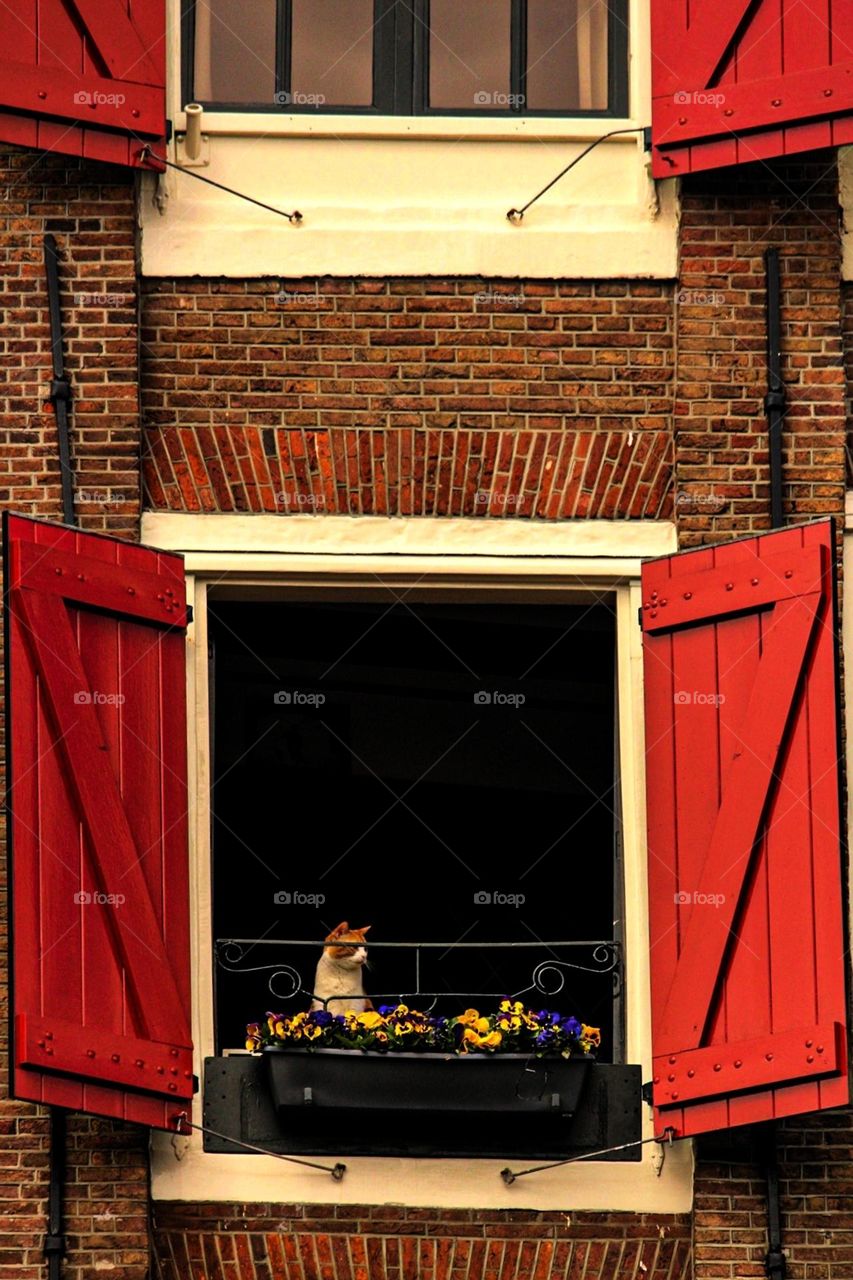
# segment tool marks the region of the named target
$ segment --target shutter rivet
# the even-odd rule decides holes
[[[173,597],[174,593],[171,589],[166,589],[165,594],[170,597]]]
[[[810,1039],[805,1042],[805,1047],[810,1049],[813,1045],[813,1041]]]
[[[177,1091],[177,1085],[173,1083],[169,1083],[168,1087],[170,1091]]]
[[[669,1074],[667,1078],[669,1082],[674,1082],[676,1078],[674,1074]]]
[[[85,581],[85,577],[83,573],[78,573],[77,577],[80,582]]]
[[[653,609],[650,616],[653,618],[657,616],[657,610]]]
[[[158,1066],[157,1069],[158,1074],[164,1074],[165,1070],[163,1066]]]
[[[94,1050],[90,1048],[87,1051],[86,1057],[93,1058],[96,1056],[95,1050]]]
[[[683,597],[686,601],[692,599],[693,593],[689,591],[688,591],[684,593]]]
[[[688,1077],[692,1079],[695,1075],[695,1070],[692,1068],[690,1068],[687,1073]]]
[[[44,1052],[48,1055],[53,1055],[54,1051],[52,1047],[46,1047]]]
[[[777,107],[782,106],[782,100],[777,98],[772,100],[772,106]]]
[[[824,89],[823,93],[825,97],[831,97],[833,93],[833,89]]]
[[[45,1047],[45,1042],[43,1039],[38,1041],[37,1042],[38,1047],[42,1048],[43,1050]]]
[[[158,594],[157,599],[159,602],[164,602],[164,596],[161,592],[161,594]]]
[[[174,1057],[178,1057],[178,1050],[174,1048],[173,1047],[170,1051],[171,1056]]]
[[[192,1078],[192,1072],[188,1070],[184,1072],[184,1074],[185,1078],[190,1079]]]
[[[752,578],[751,581],[751,585],[755,586],[759,585],[759,579],[757,578]]]
[[[670,1065],[674,1065],[676,1062],[676,1057],[672,1055],[669,1059],[669,1061]]]
[[[733,109],[729,108],[724,111],[724,115],[727,117],[731,117],[734,114]]]
[[[56,568],[54,573],[58,576],[62,576],[64,572],[62,568]]]
[[[120,1060],[120,1055],[118,1054],[113,1054],[112,1057],[112,1061],[117,1064]]]
[[[733,590],[734,584],[731,582],[727,583],[725,588],[728,592],[729,591]]]
[[[144,1060],[138,1059],[137,1058],[135,1065],[139,1068],[144,1068]]]
[[[671,1091],[671,1096],[673,1100],[677,1099],[679,1096],[678,1091]]]
[[[824,1052],[824,1046],[820,1045],[816,1046],[816,1052],[820,1054]]]
[[[735,1060],[734,1065],[736,1069],[741,1067],[742,1065],[742,1060]]]
[[[767,1053],[765,1054],[765,1058],[768,1062],[772,1061],[774,1056],[773,1053]]]
[[[713,1068],[715,1072],[719,1072],[721,1069],[721,1065],[720,1063],[716,1063]]]
[[[683,117],[679,117],[679,124],[684,126],[687,122],[687,118],[682,116]]]
[[[178,1075],[178,1070],[176,1067],[172,1067],[171,1069],[170,1067],[170,1073],[175,1076]]]
[[[45,1035],[46,1040],[51,1040],[54,1038],[52,1033],[48,1031]]]
[[[806,1060],[809,1064],[814,1062],[814,1055],[812,1054],[808,1054]],[[50,1052],[50,1050],[47,1051]]]
[[[654,1077],[653,1080],[653,1084],[655,1085],[659,1085],[660,1083],[660,1077]]]
[[[790,579],[793,575],[793,571],[789,569],[790,570],[786,570],[784,575],[786,579]]]
[[[133,118],[139,118],[140,113],[138,109],[132,109],[132,114]]]
[[[136,594],[135,589],[132,587],[128,587],[127,590],[128,594],[132,595],[132,596]]]
[[[662,599],[659,601],[661,607],[666,607],[666,606],[668,602],[666,598]]]
[[[39,90],[38,95],[39,99],[44,100],[47,96],[47,92],[43,90]]]

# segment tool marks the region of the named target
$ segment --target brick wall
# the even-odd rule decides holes
[[[144,286],[143,387],[146,504],[155,508],[190,511],[507,516],[553,519],[576,517],[665,518],[671,515],[672,287],[658,284],[323,279],[307,281],[150,281]]]
[[[154,1233],[156,1254],[163,1280],[366,1280],[539,1280],[689,1280],[690,1216],[572,1214],[518,1210],[491,1211],[406,1209],[401,1206],[352,1206],[256,1204],[160,1204],[155,1205]]]
[[[788,392],[783,454],[785,514],[793,520],[843,512],[845,475],[844,456],[847,392],[842,346],[839,221],[836,169],[833,155],[821,154],[809,160],[758,165],[695,176],[683,184],[679,287],[676,294],[677,369],[673,423],[676,436],[676,509],[682,546],[768,529],[769,487],[766,419],[762,403],[767,381],[764,251],[779,248],[782,286],[783,376]]]
[[[55,422],[46,397],[52,373],[42,243],[45,232],[54,232],[61,252],[60,275],[66,319],[66,358],[75,396],[72,411],[73,452],[80,493],[76,514],[82,527],[138,537],[139,493],[138,385],[133,187],[126,175],[107,166],[84,164],[72,159],[3,149],[0,153],[0,215],[4,252],[0,286],[0,341],[4,371],[0,384],[0,506],[48,519],[62,519]],[[66,1217],[69,1250],[65,1270],[68,1280],[87,1280],[102,1273],[126,1280],[144,1280],[148,1273],[147,1206],[147,1135],[138,1129],[76,1116],[68,1123]],[[46,1109],[8,1100],[5,850],[0,850],[0,1004],[0,1277],[31,1280],[45,1276],[42,1253],[48,1178],[48,1121]]]

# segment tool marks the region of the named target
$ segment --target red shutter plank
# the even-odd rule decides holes
[[[9,56],[0,63],[0,141],[130,166],[158,167],[166,145],[165,80],[166,53],[164,0],[25,0],[17,6],[0,6],[0,48]],[[152,160],[143,162],[141,152],[148,145]]]
[[[14,1095],[159,1127],[174,1128],[175,1100],[192,1095],[191,1044],[188,1021],[190,987],[186,799],[185,649],[182,630],[184,588],[179,557],[9,515],[5,519],[13,939]],[[124,593],[125,607],[117,587],[120,580],[139,589],[143,599]],[[181,602],[162,618],[167,590]],[[73,700],[82,689],[94,696],[88,703]]]
[[[837,752],[837,711],[831,561],[832,525],[823,522],[649,563],[643,573],[646,690],[650,924],[653,1013],[653,1094],[659,1122],[686,1135],[841,1105],[848,1100]],[[757,592],[755,608],[730,608],[744,578]],[[771,601],[762,585],[766,579],[777,582],[777,600]]]
[[[828,0],[751,0],[652,0],[652,163],[654,176],[663,177],[846,144],[853,128],[853,5],[831,5]]]

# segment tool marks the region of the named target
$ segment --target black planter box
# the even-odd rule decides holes
[[[438,1112],[570,1117],[576,1111],[592,1059],[532,1058],[527,1055],[456,1055],[396,1052],[385,1054],[342,1049],[294,1050],[273,1047],[264,1050],[274,1105],[282,1117],[308,1109],[390,1112]]]

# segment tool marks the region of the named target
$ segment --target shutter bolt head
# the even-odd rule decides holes
[[[133,110],[132,108],[132,114],[133,118],[139,118],[140,113],[139,110],[134,108]]]
[[[170,597],[173,597],[174,593],[171,589],[166,589],[165,594]]]
[[[179,1070],[175,1067],[171,1067],[169,1072],[173,1075],[177,1075]]]
[[[660,1083],[660,1077],[659,1076],[653,1078],[653,1084],[655,1085],[659,1085]]]
[[[135,1063],[138,1069],[139,1068],[144,1068],[145,1062],[144,1064],[144,1060],[138,1059],[137,1059]]]
[[[49,1046],[45,1048],[45,1053],[48,1055],[53,1055],[54,1051],[53,1048]]]
[[[812,1054],[808,1054],[806,1059],[807,1063],[813,1063],[814,1061],[814,1055]],[[52,1050],[48,1050],[49,1053]]]
[[[160,602],[164,602],[165,597],[162,593],[157,595],[157,600]]]
[[[687,121],[687,117],[681,116],[683,117],[679,117],[679,121],[678,121],[680,125],[686,125]]]
[[[86,1052],[86,1056],[93,1059],[96,1055],[95,1050],[90,1048]]]
[[[810,1039],[805,1042],[805,1047],[807,1048],[811,1048],[814,1042]]]
[[[678,1099],[679,1095],[678,1091],[671,1091],[671,1096],[673,1100]]]
[[[174,1048],[173,1047],[170,1051],[171,1056],[174,1057],[178,1057],[178,1050]]]
[[[733,109],[729,108],[724,111],[724,115],[727,117],[731,117],[734,113]]]
[[[820,1045],[819,1045],[817,1046],[816,1047],[816,1052],[820,1054],[824,1052],[824,1046]]]
[[[780,107],[782,104],[782,100],[777,98],[772,100],[772,106],[776,107]]]
[[[669,1061],[670,1065],[674,1065],[676,1062],[676,1057],[672,1055],[669,1059]]]
[[[793,571],[789,569],[790,570],[786,570],[784,575],[786,579],[790,579],[793,575]]]
[[[82,572],[77,575],[78,581],[85,581],[85,576]]]
[[[51,1040],[54,1038],[52,1033],[48,1031],[45,1035],[46,1040]]]
[[[168,1086],[169,1090],[175,1092],[173,1091],[177,1091],[177,1085],[174,1083],[170,1082]]]
[[[691,1068],[687,1071],[688,1078],[694,1078],[695,1074],[695,1069]]]
[[[759,585],[759,579],[757,578],[752,578],[751,581],[751,585],[755,586]]]
[[[136,594],[135,590],[136,589],[132,587],[128,587],[127,590],[128,594],[132,596]]]
[[[669,1082],[674,1082],[676,1078],[674,1074],[669,1074],[667,1078]]]
[[[165,1070],[163,1066],[158,1066],[157,1069],[158,1074],[164,1074]]]
[[[43,100],[47,98],[47,92],[43,90],[39,90],[38,95],[39,99]]]
[[[742,1066],[742,1060],[737,1059],[739,1060],[735,1060],[734,1065],[735,1068],[738,1069]]]
[[[833,93],[833,89],[824,89],[823,93],[825,97],[831,97]]]
[[[684,593],[683,597],[686,601],[692,599],[693,593],[689,591],[688,591]]]
[[[57,567],[55,570],[55,574],[58,576],[62,576],[64,572],[62,568]]]
[[[192,1079],[192,1072],[188,1070],[187,1069],[184,1073],[184,1077],[188,1079]]]
[[[657,616],[657,610],[652,608],[651,613],[651,617],[653,618]]]
[[[43,1049],[45,1048],[45,1043],[44,1039],[37,1041],[38,1048],[39,1047]]]
[[[731,582],[727,583],[725,588],[728,592],[729,591],[733,590],[734,584]]]
[[[769,1052],[765,1054],[765,1058],[768,1062],[772,1061],[774,1057],[773,1053]]]
[[[716,1063],[713,1068],[715,1072],[719,1072],[721,1069],[721,1065],[720,1063]]]
[[[111,1059],[114,1063],[118,1063],[120,1060],[120,1055],[118,1054],[112,1054]]]

